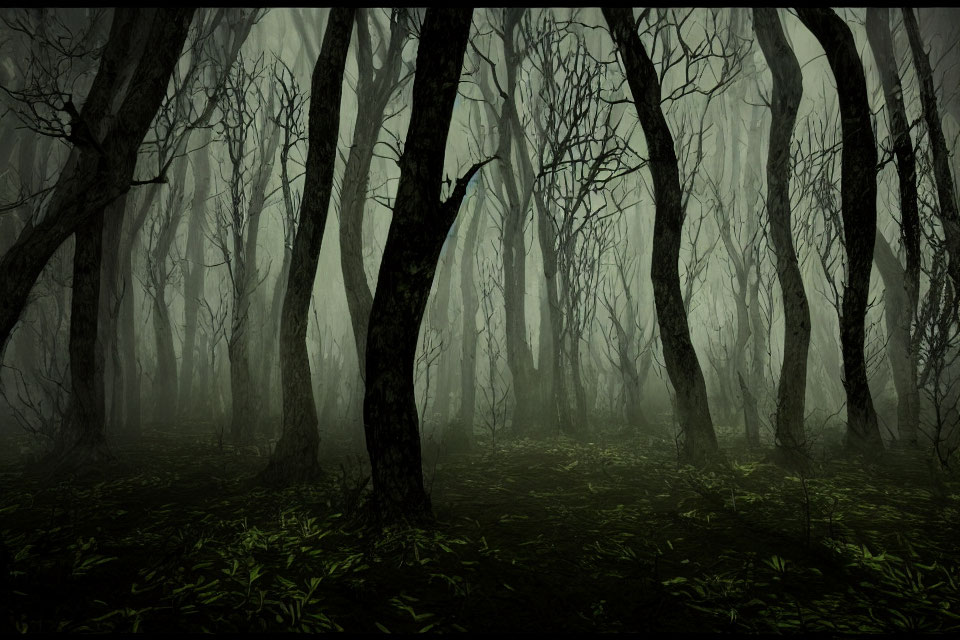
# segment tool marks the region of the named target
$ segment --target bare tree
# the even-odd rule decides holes
[[[414,84],[411,116],[400,164],[400,179],[371,313],[367,343],[364,420],[367,448],[371,458],[374,506],[382,518],[418,520],[431,517],[430,501],[423,487],[419,431],[413,381],[417,337],[442,245],[455,219],[468,184],[483,163],[475,164],[457,181],[449,198],[441,200],[441,183],[447,136],[471,23],[472,9],[428,9],[421,29]]]
[[[330,12],[322,46],[312,74],[308,132],[309,138],[304,190],[281,315],[280,338],[280,356],[283,402],[283,431],[262,479],[271,484],[286,484],[315,478],[319,470],[317,420],[306,343],[309,308],[332,188],[344,70],[355,13],[353,9],[334,8]]]
[[[882,441],[869,387],[865,354],[865,322],[876,229],[876,176],[877,154],[871,123],[863,69],[850,28],[830,9],[797,8],[797,15],[824,48],[834,76],[843,80],[837,83],[842,126],[841,190],[844,246],[847,265],[842,304],[841,323],[841,346],[843,357],[843,382],[847,397],[848,430],[847,445],[851,450],[872,454],[882,448]]]
[[[775,422],[775,444],[783,462],[790,466],[802,465],[806,446],[804,425],[807,370],[810,339],[810,310],[794,243],[790,194],[791,164],[791,142],[802,93],[802,72],[792,48],[787,40],[775,9],[754,8],[753,13],[755,33],[773,79],[770,107],[772,113],[767,164],[767,187],[766,206],[784,309],[784,334],[783,359],[778,386]]]
[[[678,265],[683,219],[683,206],[677,157],[672,136],[661,107],[662,98],[660,78],[637,33],[635,20],[630,9],[603,8],[604,13],[623,64],[647,143],[649,157],[647,163],[653,179],[656,211],[651,275],[666,367],[676,393],[679,422],[684,436],[683,455],[689,461],[701,463],[717,451],[717,443],[709,408],[703,374],[691,341],[686,311],[680,289]]]

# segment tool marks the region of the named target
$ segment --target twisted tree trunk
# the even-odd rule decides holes
[[[602,8],[620,55],[649,151],[648,163],[653,181],[655,208],[654,236],[651,275],[667,373],[675,390],[678,419],[684,436],[683,457],[692,463],[701,464],[717,452],[718,446],[710,412],[702,369],[691,341],[689,327],[680,286],[678,263],[682,236],[683,214],[679,172],[673,138],[661,109],[661,90],[656,70],[637,34],[632,9]]]
[[[791,142],[802,93],[802,71],[783,30],[775,8],[754,8],[753,13],[757,38],[773,78],[769,148],[767,163],[767,209],[784,309],[784,356],[778,385],[775,424],[775,446],[781,460],[789,466],[803,465],[806,449],[804,426],[807,367],[811,331],[809,306],[793,241],[789,190],[791,174]]]
[[[810,8],[797,8],[798,17],[813,34],[824,49],[837,83],[842,125],[841,200],[845,251],[847,258],[847,273],[844,289],[840,322],[841,348],[843,359],[843,383],[847,397],[847,430],[846,447],[854,452],[873,453],[882,450],[882,440],[868,383],[865,355],[865,323],[876,230],[876,176],[877,154],[872,128],[864,72],[852,34],[845,22],[830,9]]]

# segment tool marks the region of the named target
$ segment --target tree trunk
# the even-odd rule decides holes
[[[330,13],[320,53],[312,74],[308,132],[309,137],[304,189],[285,296],[281,313],[280,344],[280,361],[283,401],[282,434],[275,451],[261,477],[268,484],[281,485],[315,479],[319,473],[317,417],[306,340],[308,316],[332,188],[344,70],[355,13],[355,9],[333,8]]]
[[[205,357],[202,351],[197,348],[196,339],[199,320],[200,300],[204,294],[204,278],[205,274],[204,257],[205,253],[204,224],[211,181],[209,145],[212,137],[211,130],[206,128],[200,132],[199,150],[193,155],[193,181],[194,187],[187,233],[186,256],[183,269],[184,305],[184,338],[178,397],[178,406],[181,416],[187,415],[194,409],[196,396],[194,392],[195,359],[198,355]]]
[[[149,11],[138,9],[117,9],[97,74],[80,114],[74,117],[70,140],[73,146],[41,221],[22,230],[13,246],[0,258],[0,298],[5,302],[0,308],[0,345],[4,344],[24,307],[28,295],[44,266],[59,246],[93,216],[102,214],[105,206],[129,190],[140,145],[166,92],[168,81],[180,55],[194,11],[186,8]],[[137,43],[133,42],[133,32],[144,29],[148,32],[141,45],[149,54],[140,57],[129,83],[124,82],[121,73]],[[121,98],[119,109],[111,114],[111,107]],[[137,87],[135,91],[124,92],[126,84]],[[103,130],[101,139],[94,133]]]
[[[74,255],[69,344],[71,386],[70,433],[66,433],[65,448],[59,453],[57,462],[61,469],[86,468],[108,460],[111,456],[107,448],[104,424],[104,363],[103,351],[98,340],[98,322],[100,302],[101,258],[103,232],[103,213],[98,213],[87,219],[87,223],[77,231]]]
[[[744,379],[742,373],[738,372],[737,377],[743,402],[743,407],[745,427],[745,433],[747,445],[751,447],[759,447],[760,443],[759,420],[756,399]]]
[[[339,232],[341,265],[362,382],[365,378],[365,347],[370,309],[373,297],[364,267],[363,248],[363,216],[366,203],[371,163],[383,123],[385,109],[398,83],[402,62],[402,50],[407,34],[406,18],[399,14],[391,22],[390,42],[379,69],[374,67],[366,10],[359,10],[356,15],[357,33],[356,55],[359,69],[357,85],[358,105],[351,148],[345,166],[340,198],[340,223]]]
[[[918,308],[920,271],[920,227],[917,186],[916,163],[889,24],[889,9],[868,7],[866,25],[868,38],[878,69],[884,94],[890,132],[896,157],[899,184],[901,241],[906,253],[906,269],[902,268],[899,261],[878,232],[876,241],[875,262],[886,286],[885,311],[889,338],[887,348],[898,398],[898,430],[901,443],[916,447],[919,424],[919,393],[917,381],[918,362],[912,339],[912,324]]]
[[[797,8],[798,16],[824,48],[827,58],[837,82],[842,124],[841,201],[847,268],[840,323],[841,347],[843,358],[843,383],[847,397],[847,430],[846,447],[854,452],[873,453],[882,450],[882,440],[868,382],[864,349],[865,341],[865,323],[876,230],[876,176],[877,154],[872,128],[864,72],[853,37],[846,23],[830,9]]]
[[[476,360],[478,340],[477,323],[476,319],[480,306],[476,288],[475,260],[480,232],[480,222],[485,217],[486,189],[484,180],[478,180],[476,197],[473,214],[469,224],[464,242],[460,267],[460,284],[463,310],[462,319],[461,372],[460,378],[461,398],[459,420],[450,427],[445,441],[451,449],[470,450],[474,445],[474,425],[476,398]]]
[[[711,418],[703,373],[692,343],[680,285],[678,264],[682,236],[683,212],[677,159],[673,139],[661,108],[661,92],[656,70],[637,34],[632,9],[602,8],[620,55],[649,150],[648,163],[653,181],[655,208],[654,236],[651,275],[666,368],[675,391],[679,422],[684,436],[683,457],[690,462],[700,465],[717,452],[717,441]]]
[[[911,53],[919,81],[921,100],[924,118],[927,125],[933,159],[933,165],[939,205],[939,217],[943,228],[949,260],[947,270],[953,283],[954,291],[960,291],[960,216],[958,210],[955,184],[950,163],[950,154],[943,131],[929,57],[924,51],[916,18],[911,8],[903,8],[904,23],[910,44]]]
[[[481,84],[490,122],[496,122],[498,141],[499,175],[508,197],[502,225],[502,262],[507,364],[511,374],[515,404],[512,419],[512,432],[518,436],[527,435],[536,430],[538,413],[537,401],[539,397],[532,350],[527,338],[526,319],[526,251],[523,224],[533,187],[533,175],[526,175],[527,180],[519,184],[512,160],[512,148],[516,142],[518,159],[527,157],[525,140],[517,134],[515,123],[517,72],[522,55],[515,50],[515,35],[525,9],[513,7],[504,9],[504,21],[501,35],[506,79],[500,96],[502,100],[500,114],[493,111],[494,95],[486,82]]]
[[[371,459],[374,504],[380,517],[386,520],[420,520],[431,517],[430,500],[423,487],[418,418],[413,379],[419,330],[443,243],[455,219],[469,181],[481,167],[475,164],[456,184],[448,200],[440,202],[446,142],[471,23],[472,9],[430,9],[426,11],[419,42],[410,121],[400,162],[400,176],[392,221],[386,242],[370,318],[367,348],[364,420],[367,448]]]
[[[767,163],[767,211],[784,309],[784,355],[778,387],[775,420],[775,445],[779,455],[788,466],[802,464],[806,446],[804,427],[807,367],[811,331],[809,306],[793,241],[789,190],[791,174],[791,144],[797,113],[802,95],[802,71],[783,30],[775,8],[754,8],[754,26],[760,46],[773,77],[770,135]]]

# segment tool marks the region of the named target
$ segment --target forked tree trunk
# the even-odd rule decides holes
[[[418,49],[410,121],[400,162],[400,176],[392,220],[385,246],[371,313],[367,343],[367,376],[364,403],[364,428],[372,469],[374,507],[382,520],[423,520],[431,517],[430,499],[424,491],[418,418],[414,388],[414,372],[418,334],[443,243],[455,219],[468,183],[481,165],[474,165],[456,184],[448,200],[440,201],[446,142],[471,23],[472,8],[430,9],[426,11]]]
[[[5,344],[26,303],[27,297],[42,269],[59,246],[93,216],[101,215],[105,207],[130,189],[139,147],[164,97],[172,71],[179,58],[194,10],[185,8],[150,11],[139,9],[117,9],[97,74],[80,114],[74,116],[70,141],[74,145],[57,182],[42,220],[23,229],[14,244],[0,259],[0,307],[0,345]],[[138,44],[150,53],[139,58],[129,83],[123,82],[123,67],[131,64],[130,57]],[[135,33],[146,32],[142,43],[133,42]],[[119,108],[111,114],[111,107],[122,98]],[[99,141],[93,137],[100,131],[105,132]],[[135,86],[135,91],[124,91],[126,85]]]

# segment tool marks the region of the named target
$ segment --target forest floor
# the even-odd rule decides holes
[[[0,443],[0,534],[9,554],[0,578],[0,633],[18,631],[539,631],[901,632],[960,631],[960,483],[956,476],[933,479],[921,454],[893,451],[877,466],[839,459],[821,464],[809,478],[794,477],[762,461],[763,452],[726,449],[729,466],[703,472],[677,464],[673,443],[649,439],[583,444],[563,440],[514,442],[475,453],[424,458],[437,524],[431,528],[371,531],[356,524],[365,473],[360,457],[328,452],[323,461],[330,476],[318,485],[273,492],[250,482],[266,462],[262,449],[223,450],[204,438],[150,432],[137,446],[117,446],[119,465],[90,478],[51,482],[25,474],[14,442]]]

